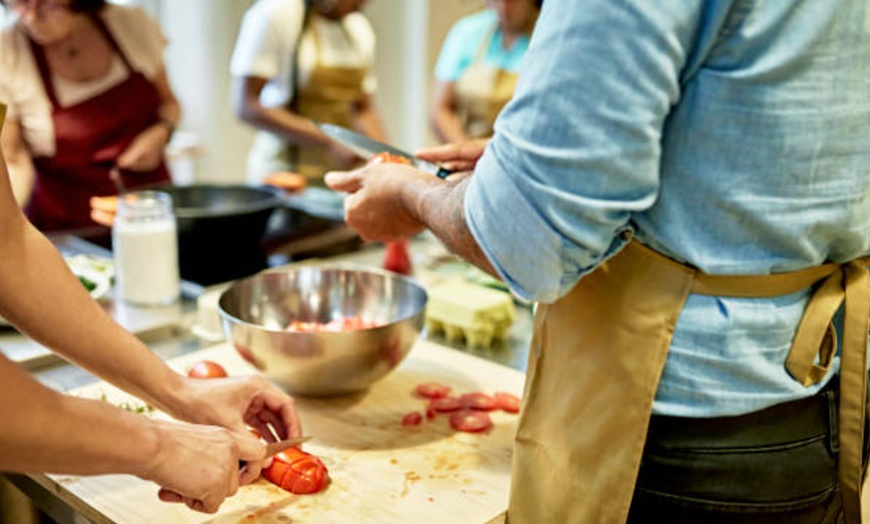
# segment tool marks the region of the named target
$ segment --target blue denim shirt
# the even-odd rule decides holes
[[[476,168],[466,196],[465,211],[471,232],[512,291],[527,299],[550,302],[565,294],[585,275],[622,246],[620,231],[631,230],[645,245],[711,273],[760,275],[849,260],[870,253],[870,9],[864,0],[792,0],[761,2],[750,0],[547,0],[536,27],[515,96],[496,122],[496,133]],[[654,407],[656,413],[689,416],[735,415],[814,393],[820,386],[805,389],[785,372],[784,362],[809,292],[768,299],[741,299],[691,295],[679,319]]]

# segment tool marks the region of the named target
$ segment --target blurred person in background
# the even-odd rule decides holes
[[[441,48],[435,71],[436,83],[431,111],[431,123],[436,136],[443,142],[455,142],[491,136],[496,116],[511,98],[517,83],[519,69],[540,10],[543,0],[487,0],[487,9],[460,19],[451,29]]]
[[[90,197],[118,193],[109,173],[116,167],[127,188],[171,180],[164,161],[164,150],[179,120],[180,107],[169,85],[162,56],[167,41],[159,27],[139,8],[109,4],[102,0],[0,0],[13,16],[0,35],[0,101],[8,104],[8,116],[2,142],[16,198],[34,225],[43,231],[81,230],[84,236],[107,243],[107,231],[90,220]]]
[[[258,0],[245,14],[232,57],[233,101],[237,116],[258,130],[248,161],[248,180],[257,184],[276,172],[292,171],[306,175],[311,185],[323,187],[321,179],[326,170],[352,167],[361,160],[350,151],[334,142],[315,127],[316,122],[336,124],[358,131],[377,140],[386,141],[385,131],[372,99],[376,84],[373,68],[375,55],[375,35],[369,22],[360,11],[366,0]]]

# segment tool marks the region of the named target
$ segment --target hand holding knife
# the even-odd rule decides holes
[[[311,440],[312,436],[302,436],[294,438],[282,440],[266,444],[266,454],[264,459],[269,458],[288,449],[296,447],[307,441]],[[240,459],[239,464],[240,469],[246,465],[246,461]]]
[[[377,141],[359,133],[337,125],[322,123],[316,123],[317,127],[325,134],[340,144],[346,147],[365,160],[369,160],[374,155],[385,152],[408,159],[411,165],[423,171],[433,174],[442,180],[454,172],[453,171],[424,160],[393,146]]]

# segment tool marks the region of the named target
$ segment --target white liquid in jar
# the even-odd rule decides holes
[[[179,297],[179,273],[176,222],[168,206],[162,213],[155,213],[153,205],[144,211],[135,207],[144,204],[140,202],[121,204],[113,229],[113,248],[116,264],[116,284],[119,297],[126,302],[136,305],[152,306],[170,304]]]

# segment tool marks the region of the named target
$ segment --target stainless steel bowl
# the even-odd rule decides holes
[[[219,298],[218,306],[224,332],[243,357],[292,394],[307,396],[326,396],[346,394],[363,390],[386,375],[404,359],[422,329],[427,296],[425,290],[412,279],[382,270],[349,266],[304,266],[297,268],[265,272],[234,282]],[[360,316],[363,320],[376,323],[378,327],[334,332],[292,332],[285,329],[294,320],[325,323],[336,318]]]

